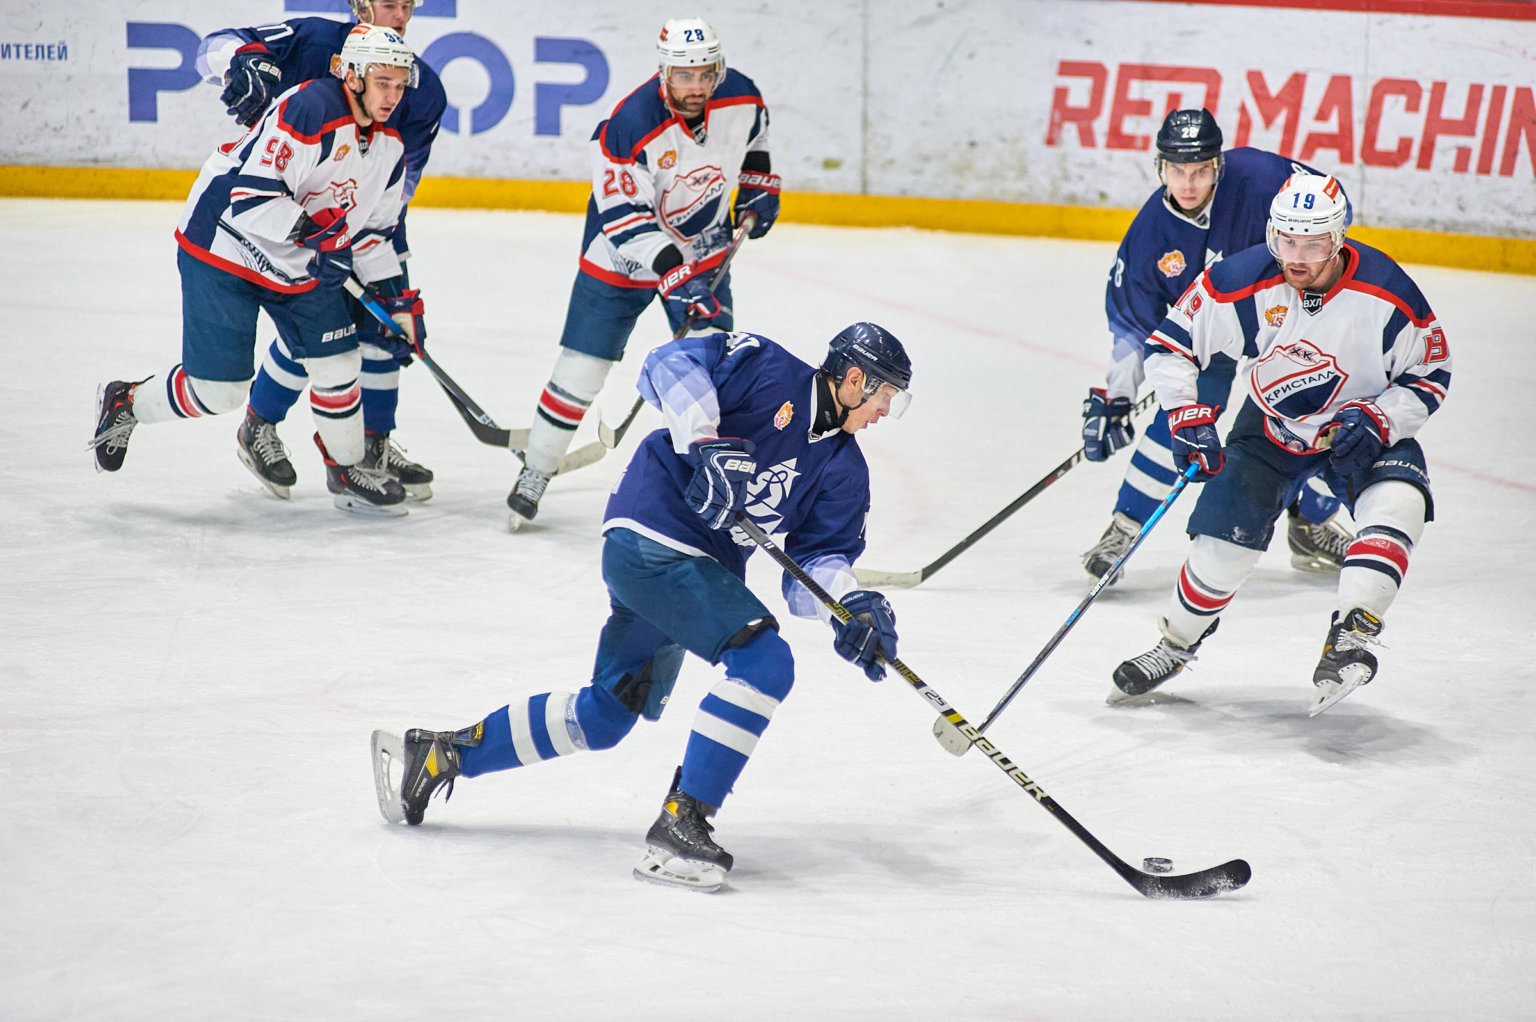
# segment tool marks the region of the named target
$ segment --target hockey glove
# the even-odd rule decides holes
[[[280,91],[281,71],[264,43],[254,42],[241,47],[233,56],[226,77],[225,87],[219,98],[239,124],[250,127],[257,123],[266,109],[273,95]]]
[[[351,241],[347,219],[346,210],[339,207],[326,207],[313,214],[302,212],[289,237],[296,244],[321,252],[348,248]]]
[[[1126,396],[1107,401],[1105,389],[1092,387],[1083,404],[1083,425],[1082,432],[1085,458],[1090,461],[1099,462],[1105,461],[1118,450],[1128,445],[1135,438],[1135,430],[1131,420],[1131,401]]]
[[[886,598],[877,592],[865,590],[855,590],[848,593],[839,601],[852,616],[848,622],[834,621],[834,649],[840,656],[862,667],[868,680],[878,682],[885,678],[885,666],[880,657],[890,660],[897,657],[897,637],[894,611]]]
[[[745,507],[747,483],[756,475],[756,463],[752,456],[755,447],[750,440],[726,437],[697,441],[689,446],[689,460],[694,466],[694,472],[686,491],[685,498],[690,509],[701,516],[710,529],[719,530],[731,528],[736,516]]]
[[[658,291],[667,303],[669,317],[678,322],[707,321],[721,314],[722,307],[707,281],[700,276],[697,260],[675,267],[662,276],[657,286]]]
[[[733,211],[734,221],[739,224],[747,213],[753,214],[757,220],[748,230],[749,239],[759,239],[768,233],[779,213],[780,177],[775,174],[744,170],[739,174],[737,196]]]
[[[403,277],[393,277],[376,284],[379,301],[398,327],[403,338],[388,334],[382,325],[375,323],[376,330],[397,346],[402,340],[412,352],[419,354],[427,335],[424,319],[424,306],[418,289],[403,288]]]
[[[1371,466],[1384,448],[1389,429],[1384,413],[1373,402],[1352,402],[1342,407],[1323,431],[1324,435],[1331,431],[1330,461],[1333,468],[1341,475],[1348,477]]]
[[[1190,462],[1197,462],[1201,469],[1192,479],[1196,482],[1203,482],[1220,472],[1224,462],[1221,440],[1215,426],[1216,410],[1207,405],[1191,404],[1168,414],[1168,422],[1171,438],[1170,446],[1175,464],[1180,470]]]

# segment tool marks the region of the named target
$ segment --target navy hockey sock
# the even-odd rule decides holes
[[[682,765],[681,790],[702,802],[719,808],[739,776],[782,699],[787,696],[793,684],[793,662],[788,646],[775,631],[762,632],[743,649],[728,650],[721,658],[730,675],[716,684],[699,706]]]
[[[250,391],[249,406],[256,415],[269,422],[282,422],[309,383],[308,376],[302,364],[292,358],[279,340],[273,340]]]

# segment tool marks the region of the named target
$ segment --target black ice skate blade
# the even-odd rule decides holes
[[[399,518],[408,515],[408,510],[399,503],[391,505],[375,505],[363,499],[345,493],[333,494],[333,503],[336,508],[359,517],[384,518]]]
[[[1193,705],[1195,700],[1161,689],[1154,689],[1140,695],[1129,695],[1114,685],[1105,700],[1106,705],[1115,708],[1131,708],[1168,705]]]

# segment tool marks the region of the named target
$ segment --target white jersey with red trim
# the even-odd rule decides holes
[[[1267,246],[1258,245],[1216,264],[1194,282],[1146,341],[1146,371],[1163,408],[1171,411],[1198,401],[1196,379],[1215,353],[1252,359],[1244,374],[1248,394],[1264,415],[1269,439],[1297,453],[1315,452],[1318,433],[1345,403],[1367,402],[1382,428],[1384,446],[1414,435],[1448,395],[1452,360],[1445,336],[1419,288],[1388,255],[1350,239],[1344,247],[1347,264],[1339,281],[1325,293],[1301,291],[1287,284]]]
[[[597,128],[590,143],[593,177],[582,247],[581,270],[617,287],[655,287],[659,278],[652,268],[654,259],[669,243],[678,247],[685,260],[698,260],[707,268],[719,263],[730,243],[732,230],[730,199],[747,152],[768,151],[768,115],[762,97],[750,79],[729,67],[696,129],[690,129],[664,101],[660,76],[654,76],[623,100]]]
[[[401,274],[400,264],[389,242],[400,214],[405,166],[403,145],[397,132],[375,121],[366,129],[359,129],[339,78],[311,79],[281,95],[258,125],[216,151],[205,163],[189,196],[176,236],[179,244],[195,258],[273,290],[288,293],[310,290],[316,283],[306,267],[314,253],[289,239],[302,211],[312,214],[329,207],[345,208],[355,271],[365,284]]]

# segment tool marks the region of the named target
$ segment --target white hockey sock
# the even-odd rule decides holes
[[[348,352],[304,361],[305,369],[309,376],[311,408],[318,432],[331,459],[341,465],[353,465],[364,456],[364,434],[361,410],[361,389],[358,378],[362,357],[357,349]]]
[[[1337,609],[1341,616],[1356,607],[1363,608],[1382,621],[1395,598],[1407,569],[1412,550],[1424,531],[1426,507],[1423,495],[1413,484],[1398,480],[1388,480],[1369,487],[1356,500],[1354,511],[1358,529],[1355,539],[1347,549],[1338,584]]]
[[[562,347],[549,381],[541,394],[531,428],[525,462],[529,468],[553,474],[570,445],[576,429],[585,413],[600,390],[615,363]]]
[[[1188,557],[1181,570],[1170,599],[1166,630],[1170,637],[1182,645],[1191,645],[1202,637],[1230,602],[1256,565],[1261,553],[1214,537],[1200,535],[1194,537]]]
[[[135,386],[133,402],[133,413],[138,422],[146,424],[225,413],[241,406],[245,401],[251,381],[209,381],[190,377],[180,364]]]

